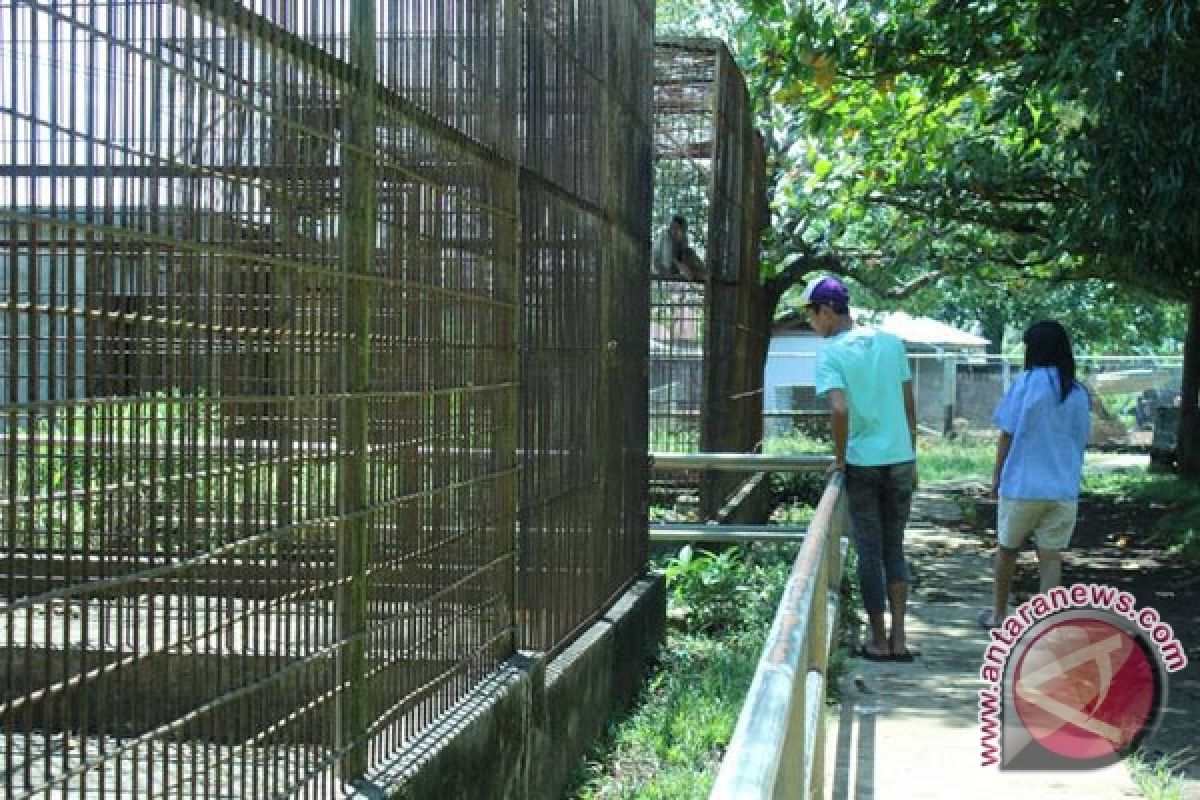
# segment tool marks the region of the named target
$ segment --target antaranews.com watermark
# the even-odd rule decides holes
[[[1154,729],[1166,701],[1167,675],[1187,667],[1187,655],[1171,628],[1152,607],[1138,608],[1134,595],[1103,584],[1074,584],[1031,597],[991,631],[979,675],[986,685],[979,693],[982,765],[1010,769],[1091,769],[1113,763],[1129,753]]]

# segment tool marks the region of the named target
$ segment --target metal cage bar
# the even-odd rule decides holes
[[[6,796],[340,796],[348,782],[409,745],[520,646],[555,650],[644,567],[645,307],[624,298],[644,296],[649,212],[651,3],[472,0],[151,1],[0,1],[0,637],[0,782]]]
[[[765,215],[764,168],[761,140],[752,127],[749,98],[743,77],[722,42],[705,39],[662,39],[655,47],[655,172],[654,231],[661,237],[675,215],[687,220],[689,241],[702,258],[705,278],[700,281],[658,276],[653,280],[650,335],[650,450],[751,452],[762,440],[762,373],[769,332],[758,268],[758,241]],[[705,473],[700,486],[700,511],[711,519],[737,484],[729,475]]]

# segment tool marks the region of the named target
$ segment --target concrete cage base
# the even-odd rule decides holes
[[[664,637],[666,595],[662,576],[647,576],[636,582],[597,622],[559,656],[548,662],[540,653],[519,652],[442,719],[414,745],[358,782],[356,797],[386,800],[558,800],[579,762],[614,712],[631,704]]]

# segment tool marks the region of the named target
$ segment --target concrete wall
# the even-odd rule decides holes
[[[666,595],[662,577],[654,576],[640,579],[596,622],[562,654],[547,662],[540,654],[524,653],[515,656],[421,738],[420,742],[358,783],[356,797],[377,800],[558,800],[581,758],[615,712],[631,704],[664,637]]]

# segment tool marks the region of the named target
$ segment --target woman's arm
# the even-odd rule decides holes
[[[1003,467],[1008,455],[1012,441],[1012,435],[1005,431],[1001,431],[997,444],[994,472],[992,482],[991,493],[993,497],[998,496],[998,490]]]

